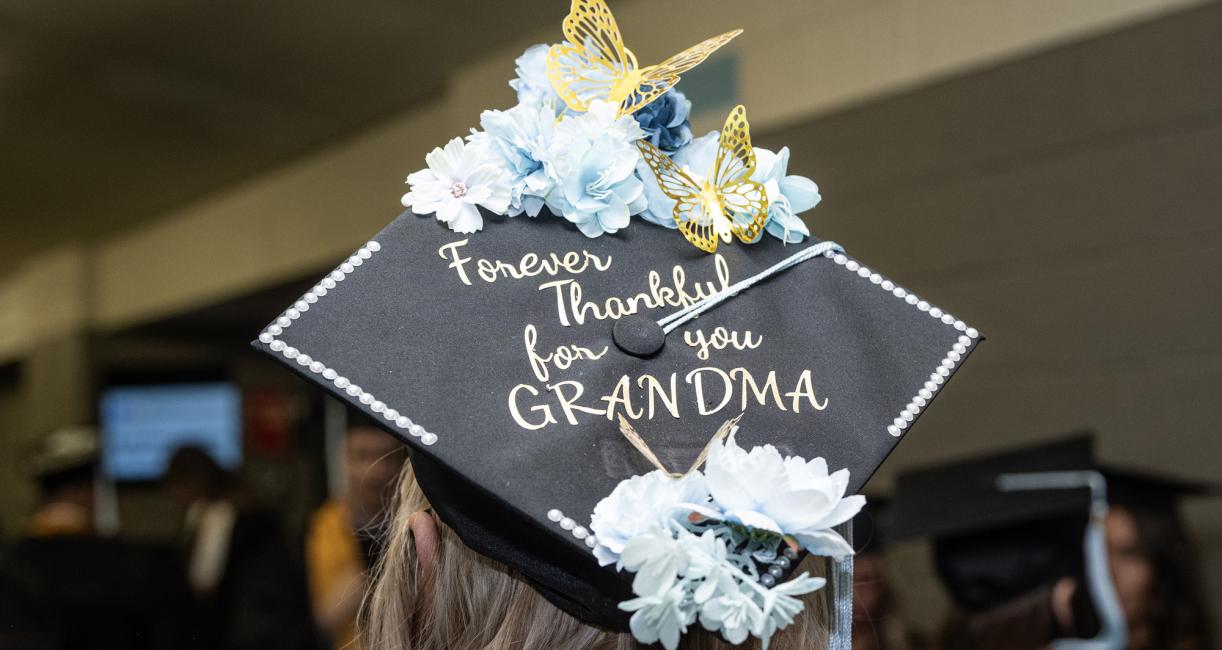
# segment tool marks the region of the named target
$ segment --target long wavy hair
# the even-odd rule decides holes
[[[1197,551],[1187,532],[1174,502],[1150,504],[1140,503],[1120,505],[1134,516],[1138,532],[1138,543],[1152,566],[1154,580],[1149,597],[1152,647],[1174,650],[1207,650],[1214,647],[1211,632],[1211,626]]]
[[[552,605],[529,585],[518,573],[467,548],[454,532],[437,519],[438,541],[430,577],[421,570],[409,521],[412,515],[430,509],[408,463],[401,474],[384,553],[376,569],[359,618],[360,648],[383,650],[632,650],[644,648],[628,634],[585,624]],[[819,591],[804,597],[805,607],[792,626],[774,636],[769,647],[775,650],[819,650],[826,647],[826,602]],[[687,650],[719,650],[733,647],[696,625],[690,626],[679,647]],[[799,569],[822,576],[824,562],[809,557]]]

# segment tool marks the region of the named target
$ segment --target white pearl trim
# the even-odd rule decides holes
[[[959,333],[957,341],[913,397],[886,428],[887,434],[899,438],[932,399],[940,387],[963,359],[979,337],[979,332],[954,316],[933,305],[855,260],[843,254],[830,252],[824,255],[836,264],[901,300]]]
[[[397,427],[426,445],[433,445],[439,440],[437,436],[362,388],[334,369],[291,346],[279,338],[297,320],[324,296],[373,256],[381,247],[379,243],[371,240],[350,256],[282,314],[258,336],[258,340],[272,351],[292,360],[310,372],[318,375]]]
[[[592,550],[597,546],[597,538],[588,528],[578,525],[576,521],[566,516],[558,509],[552,509],[547,512],[547,519],[556,524],[562,529],[569,532],[573,537],[579,540],[583,540],[586,546]]]

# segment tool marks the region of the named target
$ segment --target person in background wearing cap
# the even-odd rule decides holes
[[[896,492],[897,526],[905,535],[932,536],[936,567],[958,609],[943,628],[940,649],[997,648],[1003,650],[1033,650],[1047,647],[1054,639],[1095,637],[1101,627],[1084,576],[1083,543],[1090,497],[1084,488],[1006,493],[997,490],[997,477],[1005,474],[1098,470],[1106,478],[1109,512],[1103,523],[1112,581],[1127,626],[1127,650],[1206,650],[1212,647],[1197,557],[1176,508],[1180,497],[1206,493],[1204,486],[1100,466],[1093,456],[1092,439],[1084,435],[901,475]]]
[[[99,447],[95,430],[77,427],[57,430],[45,437],[30,463],[39,491],[39,502],[31,517],[26,535],[7,552],[0,564],[0,603],[21,603],[22,609],[0,607],[0,647],[173,649],[199,647],[196,621],[190,594],[177,569],[171,549],[148,545],[138,545],[97,535],[94,524],[95,477],[99,462]]]
[[[854,584],[852,646],[855,650],[920,650],[928,647],[928,643],[914,630],[906,629],[888,573],[885,555],[887,544],[885,529],[888,512],[888,499],[871,495],[862,511],[853,519],[854,545],[857,549],[854,561]]]
[[[1164,502],[1160,508],[1152,502],[1140,503],[1113,502],[1104,523],[1112,578],[1128,627],[1128,650],[1207,650],[1213,647],[1196,552],[1183,527],[1174,502]],[[1045,589],[1000,612],[953,618],[944,633],[945,650],[973,647],[1036,648],[1053,637],[1090,635],[1096,626],[1080,577],[1063,577]],[[1038,644],[1013,645],[1017,639],[1040,629]]]
[[[1105,524],[1112,579],[1127,621],[1130,650],[1205,650],[1213,647],[1207,603],[1201,581],[1201,571],[1197,551],[1183,523],[1178,506],[1182,497],[1207,494],[1209,490],[1203,485],[1181,482],[1147,474],[1104,470],[1108,479],[1110,507]],[[1059,616],[1064,617],[1066,610],[1062,604]]]
[[[28,532],[31,537],[44,537],[62,535],[86,536],[94,534],[94,481],[98,458],[98,446],[95,432],[87,428],[68,428],[55,431],[48,435],[32,460],[32,470],[39,487],[39,502],[30,518]]]
[[[188,446],[177,449],[171,457],[162,484],[171,497],[186,506],[185,535],[187,578],[201,606],[208,647],[231,649],[300,649],[312,647],[313,642],[302,567],[292,559],[277,516],[256,504],[252,495],[203,448]]]
[[[400,444],[359,413],[350,412],[344,448],[344,464],[347,480],[346,494],[328,500],[313,514],[306,542],[307,565],[311,602],[316,624],[335,648],[352,648],[358,609],[366,589],[369,568],[375,565],[380,554],[387,506],[393,494],[393,484],[402,467],[405,453]]]

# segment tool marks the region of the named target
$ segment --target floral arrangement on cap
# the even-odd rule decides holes
[[[839,560],[853,554],[853,548],[832,528],[851,520],[866,503],[863,495],[844,496],[850,478],[847,468],[830,473],[823,457],[808,461],[798,456],[784,456],[772,445],[757,446],[746,452],[736,442],[737,418],[724,424],[686,475],[668,473],[627,421],[620,417],[621,432],[660,469],[622,481],[595,507],[590,525],[598,540],[594,552],[600,563],[636,573],[631,586],[636,597],[618,605],[632,614],[629,626],[635,638],[643,643],[661,642],[667,650],[674,650],[687,627],[697,622],[735,645],[754,635],[767,650],[772,634],[792,623],[804,606],[799,596],[821,589],[827,581],[804,573],[781,581],[795,566],[802,551]],[[697,468],[707,459],[704,473]]]
[[[613,233],[629,225],[633,216],[679,231],[694,245],[711,253],[719,242],[755,243],[765,232],[787,243],[801,242],[810,232],[797,215],[814,207],[821,199],[817,185],[808,178],[788,174],[789,148],[774,152],[752,146],[744,106],[734,108],[721,131],[693,139],[689,118],[691,103],[675,86],[682,75],[740,33],[741,29],[713,37],[656,65],[640,67],[625,43],[604,0],[574,0],[562,27],[566,40],[556,45],[532,45],[516,61],[517,77],[508,84],[517,92],[518,104],[510,109],[483,111],[478,129],[426,154],[426,168],[409,175],[402,204],[418,214],[431,214],[456,232],[473,233],[484,228],[480,208],[504,216],[538,216],[544,209],[571,222],[588,238]]]

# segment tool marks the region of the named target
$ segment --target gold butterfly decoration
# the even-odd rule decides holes
[[[653,101],[675,85],[680,79],[680,75],[704,61],[712,53],[742,32],[738,29],[709,39],[678,54],[657,65],[640,68],[634,54],[626,48],[615,20],[604,0],[573,0],[570,11],[562,23],[566,42],[551,46],[547,58],[547,72],[553,87],[569,108],[584,113],[594,100],[607,100],[619,105],[619,116],[631,114]]]
[[[681,233],[696,247],[710,253],[715,251],[720,240],[729,243],[732,236],[748,244],[758,239],[767,221],[769,202],[763,185],[749,179],[757,166],[751,142],[745,106],[739,105],[731,111],[723,127],[713,168],[706,177],[696,180],[664,153],[645,140],[639,141],[638,146],[643,158],[651,168],[663,193],[675,201],[673,216]]]

